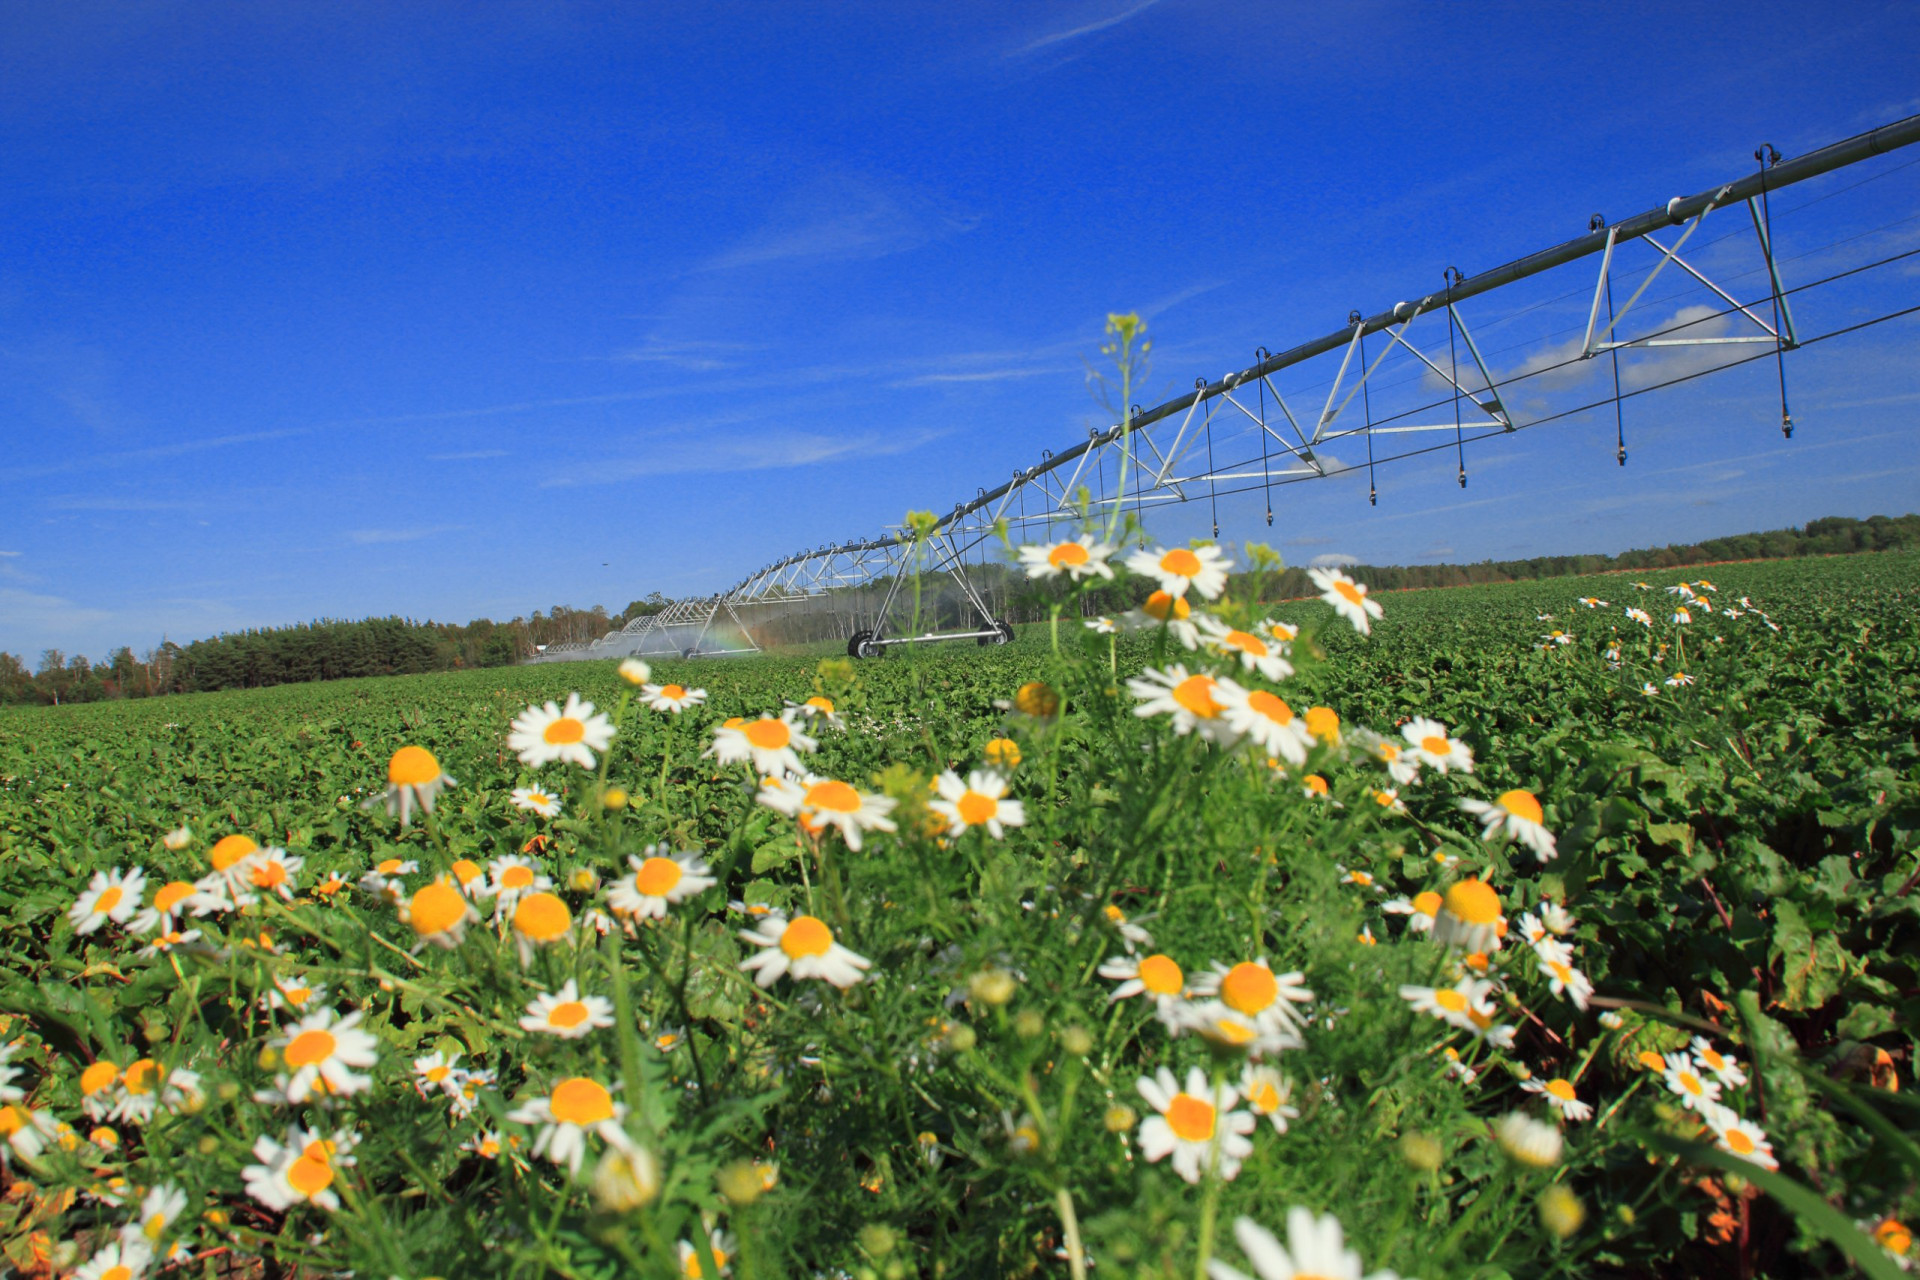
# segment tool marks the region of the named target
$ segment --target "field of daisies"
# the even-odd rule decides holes
[[[0,716],[0,1263],[20,1276],[827,1276],[1454,1277],[1900,1274],[1920,1204],[1920,1114],[1909,1086],[1920,991],[1920,559],[1892,555],[1375,596],[1337,571],[1317,574],[1322,600],[1262,603],[1263,548],[1114,546],[1090,536],[1022,548],[1019,561],[1057,616],[1002,648],[940,647],[884,657],[561,665],[15,712]],[[1086,619],[1077,593],[1131,575],[1156,589],[1133,615]]]

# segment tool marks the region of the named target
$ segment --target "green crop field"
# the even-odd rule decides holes
[[[1069,614],[1000,648],[938,647],[859,664],[816,656],[656,664],[643,690],[599,662],[0,712],[0,1140],[0,1239],[14,1271],[101,1276],[150,1252],[167,1274],[933,1276],[1634,1276],[1899,1274],[1920,1195],[1911,1034],[1920,1005],[1920,555],[1887,554],[1386,595],[1368,636],[1318,602],[1253,605],[1257,581],[1195,608],[1198,648],[1159,625],[1102,635]]]

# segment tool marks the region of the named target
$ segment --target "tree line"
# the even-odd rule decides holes
[[[14,654],[0,652],[0,704],[52,704],[267,686],[295,682],[513,665],[553,643],[591,641],[669,604],[657,591],[617,612],[561,606],[504,622],[481,618],[461,625],[391,617],[351,621],[333,620],[223,634],[182,646],[169,640],[139,656],[124,645],[99,662],[49,648],[34,670]],[[1414,566],[1350,566],[1350,571],[1376,591],[1454,586],[1584,575],[1612,571],[1652,571],[1713,562],[1920,549],[1920,513],[1894,517],[1825,517],[1800,527],[1622,552]],[[994,616],[1015,622],[1044,620],[1049,606],[1013,565],[989,564],[968,570]],[[798,643],[838,633],[855,611],[798,611],[784,623],[769,618],[760,643]],[[1151,586],[1137,582],[1098,588],[1081,598],[1087,615],[1120,613],[1140,603]],[[924,599],[923,626],[963,626],[969,613],[955,591]],[[1263,582],[1262,597],[1277,600],[1316,595],[1305,569],[1288,567]]]

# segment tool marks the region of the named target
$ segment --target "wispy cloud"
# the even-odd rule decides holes
[[[184,500],[102,495],[63,495],[48,499],[45,504],[49,509],[67,511],[130,512],[158,512],[199,510],[203,504]]]
[[[1337,552],[1314,556],[1309,563],[1310,567],[1319,568],[1340,568],[1361,563],[1360,558],[1349,553]]]
[[[366,529],[349,531],[349,540],[358,545],[371,545],[417,541],[444,533],[461,530],[467,526],[455,524],[440,525],[402,529]]]
[[[982,383],[1004,381],[1043,375],[1059,376],[1065,371],[1060,367],[1003,368],[968,372],[932,373],[898,380],[888,384],[895,388],[956,383]]]
[[[892,456],[915,449],[943,434],[937,431],[891,435],[873,433],[845,436],[830,436],[814,433],[793,433],[774,439],[733,437],[717,440],[701,438],[656,449],[638,458],[597,460],[577,471],[556,474],[543,481],[541,487],[549,488],[616,483],[656,475],[765,470],[815,465],[826,462]]]
[[[483,460],[508,456],[509,451],[502,449],[487,449],[429,455],[428,460],[440,462]]]
[[[237,433],[133,450],[89,456],[59,463],[30,467],[11,468],[0,472],[0,479],[26,479],[156,461],[205,451],[266,442],[307,434],[312,428],[286,428],[264,431]]]
[[[739,342],[705,341],[666,341],[650,339],[641,345],[617,352],[609,358],[614,361],[665,365],[692,372],[708,372],[737,367],[741,362],[738,358],[760,349],[754,344]]]
[[[24,553],[12,550],[0,550],[0,557],[21,557]]]
[[[973,229],[979,219],[937,207],[927,194],[876,178],[848,173],[815,174],[785,194],[775,205],[763,226],[703,265],[708,272],[800,260],[841,261],[878,258],[917,248],[935,239]]]
[[[1045,34],[1007,53],[1006,57],[1017,58],[1116,26],[1153,7],[1160,0],[1140,0],[1119,13],[1070,28]]]

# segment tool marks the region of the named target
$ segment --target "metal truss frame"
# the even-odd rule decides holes
[[[953,506],[919,541],[903,527],[873,539],[817,547],[772,562],[715,597],[677,602],[665,614],[642,620],[640,634],[678,622],[701,625],[693,652],[741,652],[699,648],[722,610],[739,623],[736,607],[815,600],[885,583],[885,595],[871,627],[856,633],[848,651],[869,657],[892,645],[967,638],[991,644],[1011,637],[967,575],[964,556],[1001,529],[1027,530],[1131,505],[1137,510],[1216,495],[1222,486],[1322,478],[1332,473],[1318,450],[1341,439],[1366,438],[1372,467],[1372,437],[1438,432],[1511,433],[1524,426],[1501,397],[1501,386],[1459,304],[1581,258],[1599,255],[1599,268],[1578,360],[1607,355],[1615,360],[1615,403],[1619,400],[1617,352],[1632,349],[1768,344],[1781,356],[1801,345],[1770,232],[1767,193],[1920,141],[1920,116],[1913,116],[1786,161],[1763,145],[1758,171],[1610,225],[1595,216],[1588,234],[1468,277],[1448,267],[1445,287],[1369,317],[1354,311],[1346,327],[1274,355],[1261,350],[1259,363],[1213,380],[1197,377],[1192,391],[1148,409],[1130,405],[1124,422],[1090,430],[1087,437]],[[1737,203],[1746,204],[1769,288],[1766,297],[1746,303],[1681,252],[1713,212]],[[1448,389],[1453,421],[1373,421],[1340,426],[1353,401],[1395,351],[1410,357]],[[1686,336],[1687,325],[1623,337],[1623,324],[1670,265],[1728,306],[1719,314],[1749,324],[1758,332]],[[951,575],[980,627],[912,636],[888,633],[908,573],[930,570]],[[1272,378],[1280,371],[1334,351],[1342,353],[1330,389],[1309,431]],[[1659,255],[1623,307],[1611,306],[1611,282],[1621,248],[1642,239]],[[1259,469],[1246,459],[1215,467],[1212,432],[1217,418],[1243,431],[1250,424],[1260,442]],[[1447,321],[1446,362],[1408,340],[1417,320]],[[631,625],[592,644],[553,646],[543,657],[596,657],[636,634]],[[1783,364],[1780,372],[1783,430],[1791,437]],[[1368,359],[1364,342],[1370,334],[1387,338]],[[1671,246],[1662,236],[1677,227]],[[1467,481],[1463,452],[1459,479]]]

